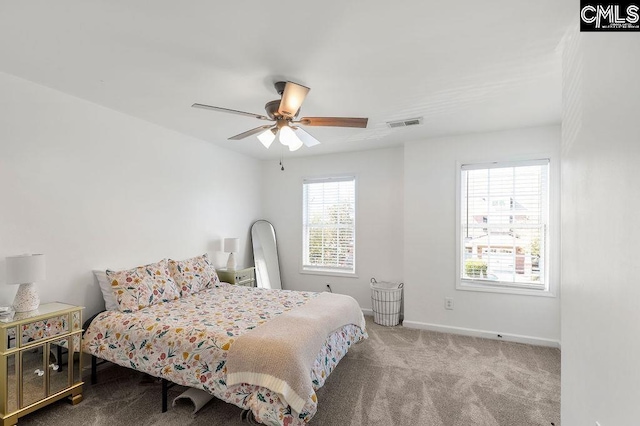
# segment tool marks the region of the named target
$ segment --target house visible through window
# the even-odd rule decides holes
[[[303,271],[310,271],[330,273],[355,273],[355,176],[317,179],[305,179],[303,183]]]
[[[547,254],[549,203],[549,160],[536,160],[527,162],[462,165],[460,180],[459,216],[460,237],[458,242],[459,258],[459,282],[460,286],[501,287],[547,290]]]

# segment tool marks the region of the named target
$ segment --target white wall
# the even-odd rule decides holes
[[[554,288],[557,297],[528,296],[456,290],[456,189],[457,161],[464,163],[551,157],[552,200],[557,204],[559,181],[559,160],[560,126],[552,126],[490,133],[454,136],[406,144],[404,151],[405,208],[404,233],[405,326],[495,336],[498,332],[508,339],[555,345],[560,339],[558,284],[559,270],[557,255],[559,250],[557,226],[551,232],[556,241],[554,257],[556,261],[551,266],[551,284]],[[444,310],[444,297],[454,298],[454,310]]]
[[[260,162],[215,146],[0,72],[0,283],[4,281],[4,257],[29,252],[47,254],[47,280],[38,285],[42,301],[62,301],[86,306],[85,317],[103,308],[101,295],[91,273],[91,269],[130,267],[168,257],[180,259],[208,252],[218,265],[225,265],[226,255],[220,252],[222,237],[241,237],[240,263],[250,261],[249,226],[259,216],[260,206],[259,194]],[[11,304],[17,287],[0,284],[0,305]]]
[[[240,264],[250,264],[249,225],[259,217],[272,221],[277,231],[284,286],[289,289],[323,291],[328,281],[335,292],[354,296],[365,310],[371,308],[369,279],[405,281],[405,321],[415,326],[433,325],[490,331],[556,341],[560,339],[558,298],[534,297],[455,291],[455,162],[495,160],[544,154],[557,161],[559,127],[538,128],[436,139],[396,148],[285,160],[284,173],[274,161],[261,162],[6,74],[0,74],[0,257],[28,252],[42,252],[48,254],[47,280],[39,285],[43,301],[59,300],[86,305],[88,315],[101,309],[101,296],[91,274],[91,269],[130,267],[165,257],[184,258],[208,251],[217,265],[224,265],[227,256],[220,252],[222,237],[241,237]],[[302,178],[347,173],[357,175],[357,278],[301,274],[302,214]],[[17,287],[0,285],[0,304],[10,304]],[[444,296],[455,298],[455,311],[444,311]],[[0,259],[0,277],[4,277],[4,264]],[[482,147],[482,155],[472,153]]]
[[[327,281],[336,293],[347,294],[355,298],[363,309],[371,309],[371,292],[369,286],[370,279],[374,277],[378,280],[401,282],[402,278],[403,240],[403,148],[386,149],[302,158],[285,159],[285,171],[281,171],[277,163],[273,161],[263,162],[263,194],[264,218],[273,223],[276,232],[284,288],[298,290],[325,291]],[[356,178],[356,266],[357,278],[301,274],[300,270],[302,250],[302,188],[303,178],[335,175],[354,174]]]
[[[563,289],[562,312],[562,424],[568,426],[594,425],[597,420],[603,426],[617,426],[638,425],[640,417],[640,287],[638,280],[640,261],[637,250],[640,234],[638,219],[640,208],[640,127],[638,123],[640,108],[640,40],[636,34],[612,33],[580,33],[574,31],[565,49],[563,102],[562,217],[562,277]]]

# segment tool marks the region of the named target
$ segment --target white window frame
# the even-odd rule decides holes
[[[471,162],[456,162],[456,255],[456,289],[461,290],[538,296],[555,297],[554,283],[557,279],[555,272],[558,262],[557,256],[559,240],[555,232],[555,224],[558,219],[558,202],[556,176],[558,174],[549,154],[531,159],[498,161],[477,163]],[[545,229],[544,260],[545,264],[544,273],[544,287],[528,286],[524,284],[518,284],[497,281],[475,280],[462,277],[462,204],[462,176],[463,168],[467,170],[506,167],[538,165],[544,163],[548,164],[547,208],[545,222]]]
[[[357,204],[358,194],[357,176],[354,174],[342,174],[338,175],[315,177],[303,177],[302,186],[302,241],[300,267],[299,272],[303,274],[344,277],[351,278],[358,278],[357,273],[357,214],[358,208]],[[353,270],[334,269],[329,267],[319,267],[305,264],[306,252],[308,248],[306,233],[306,201],[304,195],[304,184],[311,183],[336,182],[339,181],[353,181],[354,187],[354,212],[353,235],[354,246],[353,261]]]

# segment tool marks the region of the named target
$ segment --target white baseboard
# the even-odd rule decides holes
[[[365,308],[361,308],[363,315],[368,316],[373,316],[373,312],[372,309]]]
[[[560,348],[560,342],[556,340],[514,334],[510,334],[474,329],[449,326],[412,321],[404,320],[402,324],[404,327],[417,329],[421,329],[446,333],[493,339],[542,346]]]

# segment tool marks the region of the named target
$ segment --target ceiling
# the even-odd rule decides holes
[[[437,136],[559,123],[561,108],[561,63],[559,44],[578,7],[573,2],[552,0],[528,1],[362,1],[326,0],[314,2],[216,1],[197,0],[185,2],[162,0],[113,1],[59,0],[14,1],[0,0],[0,70],[168,128],[261,159],[277,158],[284,152],[277,142],[267,150],[253,137],[231,142],[226,138],[265,123],[248,117],[190,108],[194,102],[263,114],[265,102],[279,98],[272,85],[277,80],[291,80],[311,87],[299,116],[335,116],[370,117],[367,129],[306,127],[323,144],[284,155],[303,156],[386,147]],[[386,121],[424,116],[422,126],[388,129]]]

